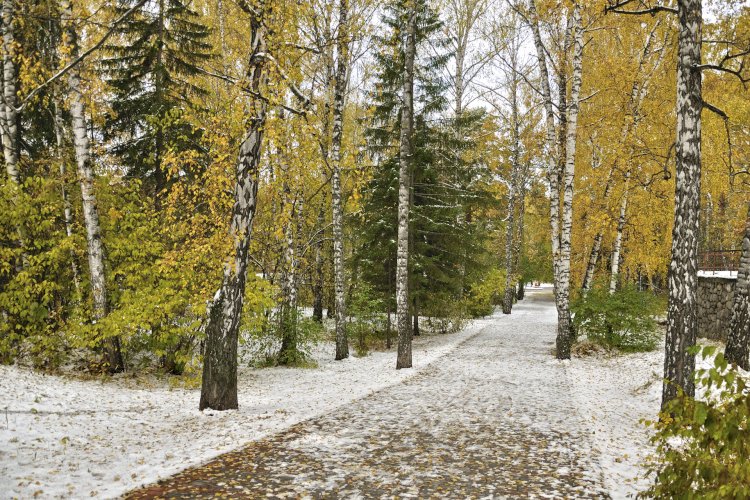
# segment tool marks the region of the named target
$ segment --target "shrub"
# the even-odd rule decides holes
[[[362,281],[357,283],[352,293],[348,303],[349,322],[348,331],[349,335],[352,340],[356,339],[354,346],[356,355],[360,357],[367,355],[369,350],[367,340],[367,336],[374,337],[381,328],[382,324],[381,312],[385,309],[382,298],[381,300],[368,283]]]
[[[505,271],[500,269],[491,269],[481,282],[472,285],[470,293],[465,301],[466,311],[471,317],[480,317],[489,315],[493,313],[495,305],[500,303],[504,292],[505,278]]]
[[[701,400],[691,398],[681,393],[667,405],[658,422],[644,422],[657,430],[651,442],[656,445],[656,455],[650,459],[648,474],[655,474],[655,484],[638,496],[652,498],[750,498],[750,396],[747,384],[735,368],[729,366],[721,353],[716,353],[716,347],[705,347],[700,355],[705,359],[715,355],[712,368],[696,371],[697,393],[707,395]]]
[[[660,311],[660,303],[651,292],[640,292],[631,284],[626,284],[614,293],[610,294],[607,286],[598,283],[593,289],[573,302],[571,309],[574,314],[573,324],[577,332],[585,333],[589,340],[624,351],[635,352],[653,350],[658,342],[657,324],[654,318]]]

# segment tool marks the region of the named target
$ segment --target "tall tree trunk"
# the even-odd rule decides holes
[[[209,308],[201,394],[199,409],[211,408],[217,410],[237,409],[238,405],[237,394],[237,354],[240,319],[243,306],[248,264],[248,253],[257,199],[258,175],[266,114],[266,100],[254,99],[252,106],[253,116],[248,117],[249,127],[239,149],[230,230],[233,246],[232,256],[225,265],[222,282]],[[251,47],[249,59],[248,77],[249,85],[256,95],[263,92],[267,80],[266,59],[260,56],[266,52],[265,27],[263,23],[266,5],[262,2],[251,13]]]
[[[283,184],[284,204],[289,207],[289,222],[286,227],[285,236],[286,243],[284,253],[284,272],[282,282],[282,298],[280,306],[279,326],[282,333],[282,342],[278,357],[279,363],[283,365],[293,364],[297,358],[297,290],[296,271],[297,267],[296,242],[293,221],[299,220],[300,215],[297,211],[298,200],[296,196],[293,201],[291,197],[291,190],[286,179]]]
[[[569,290],[572,218],[572,205],[578,111],[582,72],[583,33],[580,6],[575,4],[569,20],[569,26],[572,31],[574,49],[572,71],[573,70],[570,103],[566,103],[564,169],[561,183],[559,178],[558,160],[562,164],[563,152],[559,149],[557,162],[554,154],[555,146],[554,104],[552,100],[546,61],[545,49],[541,37],[538,16],[534,0],[529,0],[530,22],[542,80],[542,95],[544,102],[546,117],[548,160],[548,180],[550,188],[550,216],[555,294],[558,317],[558,329],[556,343],[556,354],[558,359],[569,359],[572,340],[569,304]],[[560,183],[563,189],[563,203],[560,207]],[[561,71],[564,65],[560,63]]]
[[[565,168],[563,176],[563,198],[561,220],[560,245],[559,281],[558,290],[558,331],[556,345],[558,359],[569,359],[573,336],[569,305],[570,283],[571,243],[572,232],[575,161],[577,138],[577,123],[580,104],[579,100],[582,82],[583,31],[580,6],[576,3],[573,8],[572,16],[573,44],[572,78],[570,100],[567,106],[567,128],[566,133]]]
[[[315,263],[313,293],[313,313],[312,317],[314,321],[321,323],[323,318],[324,284],[324,269],[323,246],[323,230],[325,223],[325,194],[322,197],[317,219],[317,227],[320,232],[319,240],[315,245]]]
[[[559,191],[559,180],[556,155],[560,155],[556,149],[556,129],[554,119],[554,104],[552,98],[549,73],[547,68],[546,51],[542,41],[538,15],[535,4],[535,0],[529,0],[529,23],[532,31],[541,80],[542,97],[545,111],[546,144],[547,177],[550,194],[550,210],[551,248],[553,263],[553,277],[554,291],[558,314],[558,322],[560,322],[559,291],[560,230],[559,210],[560,206]],[[556,354],[560,357],[560,351]]]
[[[508,191],[508,211],[506,231],[505,254],[505,267],[506,275],[502,310],[503,314],[511,314],[513,302],[515,295],[515,268],[514,264],[516,261],[514,239],[516,231],[516,221],[515,217],[517,197],[518,197],[520,171],[521,167],[520,160],[520,138],[518,108],[518,73],[516,69],[516,52],[512,50],[509,56],[511,67],[510,95],[511,115],[510,125],[511,133],[511,178]]]
[[[626,218],[629,193],[629,188],[631,172],[629,168],[626,173],[625,186],[623,196],[621,202],[620,210],[613,249],[612,256],[611,274],[610,278],[609,291],[610,295],[614,294],[617,288],[619,277],[619,272],[623,235]]]
[[[74,149],[77,163],[77,171],[82,195],[83,215],[87,239],[87,249],[90,279],[94,306],[94,319],[98,321],[108,314],[108,306],[104,264],[105,256],[101,235],[101,229],[94,187],[94,177],[89,140],[87,134],[87,125],[79,69],[74,67],[68,74],[68,84]],[[64,39],[70,58],[75,59],[79,53],[77,34],[73,21],[73,12],[71,0],[63,0]],[[113,373],[123,371],[124,365],[119,336],[113,335],[105,339],[104,346],[108,370]]]
[[[16,192],[12,196],[20,196],[21,182],[19,168],[20,140],[19,142],[18,124],[19,114],[17,109],[18,103],[18,73],[16,68],[17,48],[17,42],[15,38],[16,19],[15,0],[3,0],[2,9],[2,27],[3,31],[2,52],[2,83],[3,101],[0,105],[0,126],[2,134],[2,140],[3,154],[6,172],[13,188]],[[28,265],[28,257],[25,250],[27,237],[23,224],[19,222],[17,227],[18,243],[21,249],[21,263],[16,263],[16,269],[19,271]]]
[[[416,0],[409,0],[408,5],[408,18],[406,30],[405,61],[402,100],[399,161],[399,189],[396,284],[397,319],[398,339],[397,369],[412,367],[412,333],[409,327],[408,268],[410,189],[409,181],[412,168],[413,154],[413,105],[414,65],[416,50],[416,34],[417,12]]]
[[[335,360],[341,360],[347,358],[349,353],[346,325],[345,282],[343,236],[343,210],[341,180],[341,150],[343,133],[344,106],[348,77],[347,68],[349,56],[348,0],[340,0],[339,11],[339,21],[337,45],[337,57],[336,82],[334,92],[332,149],[332,161],[333,165],[332,182],[333,242],[335,295],[336,309],[335,321],[336,341],[336,351]]]
[[[750,369],[749,353],[750,349],[750,204],[749,202],[744,235],[742,243],[742,254],[734,294],[733,313],[725,350],[725,359],[745,370]]]
[[[581,288],[584,296],[590,291],[593,281],[596,265],[599,259],[603,235],[602,231],[598,231],[595,236],[589,256]],[[613,168],[610,168],[605,186],[603,200],[606,205],[612,183]],[[598,153],[596,143],[592,144],[593,151],[592,156],[592,169],[600,168],[600,158]]]
[[[677,84],[677,127],[675,193],[675,213],[672,237],[672,254],[669,273],[669,290],[667,327],[662,398],[662,408],[677,395],[679,387],[689,396],[694,396],[694,374],[695,356],[688,351],[695,344],[697,325],[697,259],[699,227],[701,166],[701,122],[702,98],[701,71],[695,68],[701,64],[702,8],[701,0],[678,0],[679,22]]]
[[[525,164],[522,170],[518,190],[518,202],[517,227],[514,245],[514,268],[518,271],[524,250],[525,208],[525,198],[527,190],[526,182],[528,177],[529,169],[529,165]],[[523,300],[525,294],[523,277],[519,277],[516,295],[516,299],[519,301]]]
[[[653,53],[653,46],[656,33],[662,21],[657,21],[648,35],[640,53],[638,66],[629,97],[628,104],[632,119],[626,122],[622,129],[620,143],[626,144],[630,135],[639,122],[640,116],[640,109],[654,74],[661,65],[667,51],[663,48],[659,52],[658,58],[651,71],[644,75],[642,83],[638,81],[648,59]],[[584,294],[589,291],[592,285],[595,270],[600,254],[603,234],[600,230],[595,236],[585,273],[582,288]],[[613,175],[615,170],[613,164],[609,170],[603,196],[605,203],[609,200],[609,196],[614,179]],[[595,155],[591,163],[599,163],[599,158]]]
[[[19,154],[18,119],[18,99],[17,95],[18,89],[18,75],[16,66],[17,50],[17,42],[15,38],[16,19],[15,0],[3,0],[2,15],[3,37],[3,92],[4,102],[2,106],[3,149],[6,171],[9,177],[16,185],[20,187],[20,180],[18,168]]]
[[[65,130],[61,104],[57,101],[55,102],[54,127],[57,150],[56,154],[58,158],[61,183],[61,193],[63,201],[63,212],[66,236],[71,239],[73,232],[73,223],[72,208],[67,189],[66,161],[64,150],[64,136]],[[80,274],[75,253],[71,248],[70,254],[72,275],[75,288],[77,293],[80,294]]]

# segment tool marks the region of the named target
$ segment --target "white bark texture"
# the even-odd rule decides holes
[[[609,291],[610,295],[615,293],[618,284],[622,246],[624,227],[625,227],[629,193],[631,171],[628,169],[626,173],[624,192],[622,197],[614,244],[613,247]]]
[[[687,396],[694,396],[694,376],[695,356],[687,351],[695,344],[697,324],[697,256],[698,248],[701,171],[701,121],[702,99],[701,72],[695,69],[701,62],[702,12],[701,0],[679,0],[677,4],[679,20],[677,83],[677,128],[676,151],[675,211],[672,237],[672,253],[668,282],[669,296],[662,399],[662,408],[676,396],[680,387]]]
[[[9,177],[18,187],[20,183],[18,167],[19,144],[18,137],[18,99],[17,95],[18,87],[18,76],[15,62],[17,55],[17,43],[15,39],[16,18],[15,5],[15,0],[3,0],[2,15],[3,37],[3,52],[2,56],[3,66],[3,95],[4,101],[2,105],[2,135],[3,149],[6,171]]]
[[[412,167],[413,151],[413,105],[414,65],[416,50],[416,31],[417,13],[416,0],[411,0],[409,4],[406,34],[404,79],[402,97],[399,166],[399,189],[396,284],[396,295],[398,339],[397,369],[412,367],[412,333],[409,323],[408,264],[409,232],[410,192],[410,175]]]
[[[583,30],[580,5],[576,3],[573,8],[572,15],[573,45],[572,76],[570,97],[567,107],[566,147],[565,152],[566,157],[563,175],[563,196],[560,233],[560,253],[558,269],[558,284],[557,288],[558,304],[558,330],[556,342],[557,358],[562,359],[570,359],[570,350],[572,342],[571,322],[569,304],[570,296],[570,267],[573,212],[573,203],[578,116],[580,107],[580,92],[582,84],[583,40]]]
[[[3,0],[2,7],[2,28],[3,32],[2,45],[2,76],[1,80],[2,84],[3,102],[0,102],[0,128],[3,152],[3,157],[9,181],[14,192],[12,196],[17,198],[20,194],[21,184],[19,169],[19,159],[20,145],[18,129],[18,123],[19,115],[17,105],[18,75],[15,63],[17,55],[17,43],[15,39],[16,17],[16,7],[15,0]],[[26,233],[23,223],[19,223],[16,229],[18,236],[18,243],[21,249],[21,262],[14,264],[18,272],[28,265],[28,256],[26,252]]]
[[[640,119],[640,109],[655,71],[660,68],[667,51],[664,47],[659,51],[657,59],[651,70],[643,76],[643,80],[639,82],[640,76],[649,58],[654,52],[653,46],[657,30],[661,24],[661,20],[654,24],[647,37],[639,57],[638,66],[632,86],[628,101],[628,109],[632,118],[623,125],[620,136],[620,144],[626,144],[633,131]],[[603,234],[600,230],[595,236],[584,277],[582,288],[584,294],[590,290],[593,280],[595,270],[600,254]],[[603,195],[604,203],[608,202],[613,182],[614,165],[611,165],[608,174]]]
[[[545,112],[547,176],[550,192],[550,215],[551,237],[551,248],[553,259],[553,278],[556,298],[558,294],[558,271],[559,249],[559,185],[556,155],[556,129],[554,119],[554,105],[551,92],[549,74],[546,59],[546,50],[542,41],[537,10],[536,9],[535,0],[529,0],[529,20],[532,31],[541,80],[541,86],[542,96]]]
[[[735,364],[745,370],[750,369],[749,353],[750,349],[750,204],[749,202],[744,235],[742,243],[742,254],[734,294],[733,313],[725,351],[725,358],[731,363]]]
[[[68,86],[71,120],[78,179],[82,195],[83,215],[87,241],[87,253],[92,296],[94,306],[93,311],[95,320],[100,320],[108,314],[108,308],[104,261],[105,257],[94,185],[94,175],[89,140],[87,134],[87,124],[79,68],[75,67],[68,74]],[[76,28],[73,22],[72,1],[63,0],[62,5],[64,32],[64,41],[71,59],[78,57],[79,51]],[[104,346],[110,372],[118,372],[124,370],[119,337],[115,335],[105,339]]]
[[[209,307],[201,394],[199,409],[211,408],[217,410],[237,409],[238,405],[237,396],[237,354],[240,319],[243,306],[248,262],[248,255],[253,219],[256,211],[258,176],[266,115],[266,102],[262,99],[254,99],[251,108],[253,115],[248,117],[248,130],[239,148],[230,231],[233,242],[232,256],[225,266],[221,285]],[[257,94],[263,92],[267,79],[266,59],[262,55],[266,53],[265,28],[263,21],[265,6],[261,1],[251,17],[251,43],[248,67],[248,81],[253,92]]]
[[[346,327],[345,283],[344,264],[343,231],[343,214],[341,180],[341,150],[343,134],[344,103],[348,78],[347,68],[349,56],[348,5],[348,0],[340,0],[339,13],[339,21],[337,45],[337,55],[336,82],[334,92],[332,148],[332,207],[333,237],[334,281],[336,309],[335,320],[336,348],[335,360],[341,360],[349,357]]]
[[[516,291],[515,286],[515,264],[517,260],[513,250],[517,250],[514,244],[516,224],[516,206],[518,201],[521,170],[520,151],[520,133],[518,95],[519,76],[517,70],[515,44],[510,51],[509,58],[511,66],[509,88],[509,103],[511,107],[510,127],[511,137],[511,178],[508,191],[508,213],[506,225],[505,258],[505,265],[506,275],[502,308],[503,314],[511,314]]]

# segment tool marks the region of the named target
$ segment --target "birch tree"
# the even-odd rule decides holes
[[[666,47],[667,42],[666,37],[661,47],[656,46],[656,37],[662,23],[660,19],[653,26],[649,32],[642,48],[639,52],[638,63],[626,105],[626,111],[631,118],[627,119],[620,132],[620,144],[625,145],[629,144],[642,115],[641,107],[656,73],[661,67],[667,52]],[[597,231],[589,255],[582,285],[582,289],[584,293],[590,290],[593,281],[596,265],[599,259],[603,237],[603,231]],[[616,283],[617,275],[619,271],[619,257],[625,218],[629,191],[627,187],[621,203],[620,211],[621,215],[618,219],[618,228],[612,262],[613,266],[610,282],[610,289],[614,292],[612,281]],[[608,203],[615,180],[615,165],[613,162],[609,168],[602,197],[604,204]],[[598,167],[601,160],[598,146],[594,143],[592,147],[592,162]],[[626,174],[626,183],[629,187],[630,167]],[[632,148],[628,147],[629,154],[628,159],[632,161]],[[657,54],[655,62],[649,67],[649,61]]]
[[[231,213],[230,234],[233,244],[232,255],[225,264],[222,282],[209,307],[202,379],[202,386],[199,409],[225,410],[238,408],[237,391],[237,354],[240,319],[243,305],[248,264],[248,255],[253,219],[255,215],[260,161],[267,107],[266,101],[261,98],[253,98],[249,111],[247,131],[240,146],[236,167],[233,208]],[[257,97],[263,91],[268,79],[266,59],[266,27],[264,23],[268,6],[263,1],[254,7],[245,9],[250,18],[250,53],[248,61],[247,80],[252,91]]]
[[[516,293],[516,282],[515,277],[520,249],[520,241],[523,222],[522,198],[521,194],[523,187],[521,155],[520,118],[519,114],[520,98],[521,68],[519,64],[520,41],[514,15],[509,35],[510,39],[508,43],[507,58],[504,62],[509,96],[507,100],[510,110],[510,116],[508,122],[510,134],[510,154],[511,176],[508,188],[508,205],[506,225],[505,248],[505,268],[506,274],[502,310],[504,314],[511,314],[513,303]],[[517,206],[519,209],[516,215]]]
[[[349,356],[346,326],[345,282],[344,270],[343,225],[343,211],[341,191],[341,152],[343,133],[343,118],[346,90],[348,79],[347,69],[349,58],[348,0],[340,0],[339,9],[339,20],[337,40],[337,64],[336,69],[333,108],[333,130],[331,150],[332,156],[332,185],[333,241],[335,300],[335,323],[336,349],[335,360],[341,360]]]
[[[105,273],[105,253],[101,233],[101,228],[94,185],[94,176],[89,139],[87,133],[87,119],[85,113],[84,97],[82,92],[80,71],[78,66],[68,72],[67,82],[70,104],[71,125],[78,177],[82,198],[84,225],[86,230],[87,250],[91,288],[94,305],[93,312],[94,320],[99,321],[108,314],[108,306]],[[73,20],[73,9],[71,0],[63,0],[62,9],[65,48],[71,58],[76,59],[79,55],[77,32]],[[124,365],[118,335],[111,335],[103,340],[109,371],[114,372],[124,371]]]
[[[541,91],[546,115],[547,173],[550,195],[550,222],[552,243],[553,267],[555,297],[558,316],[558,329],[556,343],[556,354],[559,359],[569,359],[572,340],[569,303],[570,299],[570,268],[573,198],[578,111],[582,81],[583,30],[580,6],[575,2],[569,20],[573,46],[572,67],[572,75],[570,99],[559,105],[567,114],[563,120],[561,111],[561,124],[560,137],[564,133],[564,149],[556,144],[557,130],[554,119],[554,107],[544,46],[539,25],[539,18],[534,0],[530,0],[528,20],[532,30],[541,79]],[[564,158],[563,172],[558,171],[558,162]],[[562,63],[559,71],[564,71]]]
[[[397,369],[412,367],[412,333],[409,323],[409,298],[408,283],[410,188],[410,179],[413,155],[413,117],[414,65],[416,52],[417,0],[409,0],[406,15],[408,16],[404,54],[405,66],[401,107],[401,121],[399,159],[398,224],[396,278],[396,293],[398,340]]]
[[[676,103],[677,125],[675,148],[675,206],[668,285],[667,337],[665,345],[664,380],[662,392],[662,408],[681,390],[688,396],[695,395],[694,378],[695,357],[690,348],[695,345],[697,329],[697,257],[700,232],[701,162],[701,138],[702,126],[701,113],[704,108],[726,115],[715,107],[704,102],[702,90],[702,71],[707,70],[729,73],[747,82],[742,73],[746,51],[735,53],[727,52],[717,64],[702,64],[702,45],[710,42],[702,39],[703,23],[702,0],[678,0],[676,7],[661,4],[630,0],[610,1],[606,9],[610,12],[635,15],[664,13],[675,14],[678,20],[677,98]]]

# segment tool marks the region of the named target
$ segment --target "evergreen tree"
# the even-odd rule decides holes
[[[198,13],[191,9],[187,0],[152,0],[145,4],[120,27],[120,44],[108,46],[111,56],[103,61],[106,76],[113,93],[112,112],[105,125],[105,137],[113,143],[112,151],[128,169],[130,175],[144,179],[148,190],[152,192],[158,204],[159,194],[167,185],[167,176],[161,167],[165,153],[171,148],[181,151],[197,149],[199,134],[184,117],[184,111],[191,105],[194,97],[206,93],[193,79],[200,71],[199,64],[210,58],[209,29],[198,20]],[[118,15],[135,5],[135,0],[124,0],[116,9]]]
[[[440,38],[442,25],[436,13],[424,2],[418,2],[417,57],[415,64],[415,110],[410,233],[410,295],[416,314],[423,308],[433,313],[444,312],[443,305],[461,298],[466,290],[468,273],[476,267],[484,240],[470,214],[488,199],[482,184],[486,179],[486,166],[463,153],[476,146],[476,137],[485,117],[482,112],[466,112],[459,118],[445,118],[447,84],[440,74],[452,55],[447,50],[448,44]],[[367,133],[368,144],[376,172],[366,189],[362,213],[358,256],[363,278],[387,298],[393,295],[395,286],[398,189],[398,142],[400,131],[400,98],[404,61],[405,1],[397,1],[387,7],[383,20],[385,33],[374,38],[380,47],[375,57],[378,68],[375,87],[371,93],[374,111]],[[456,120],[460,120],[461,135],[455,134]]]

